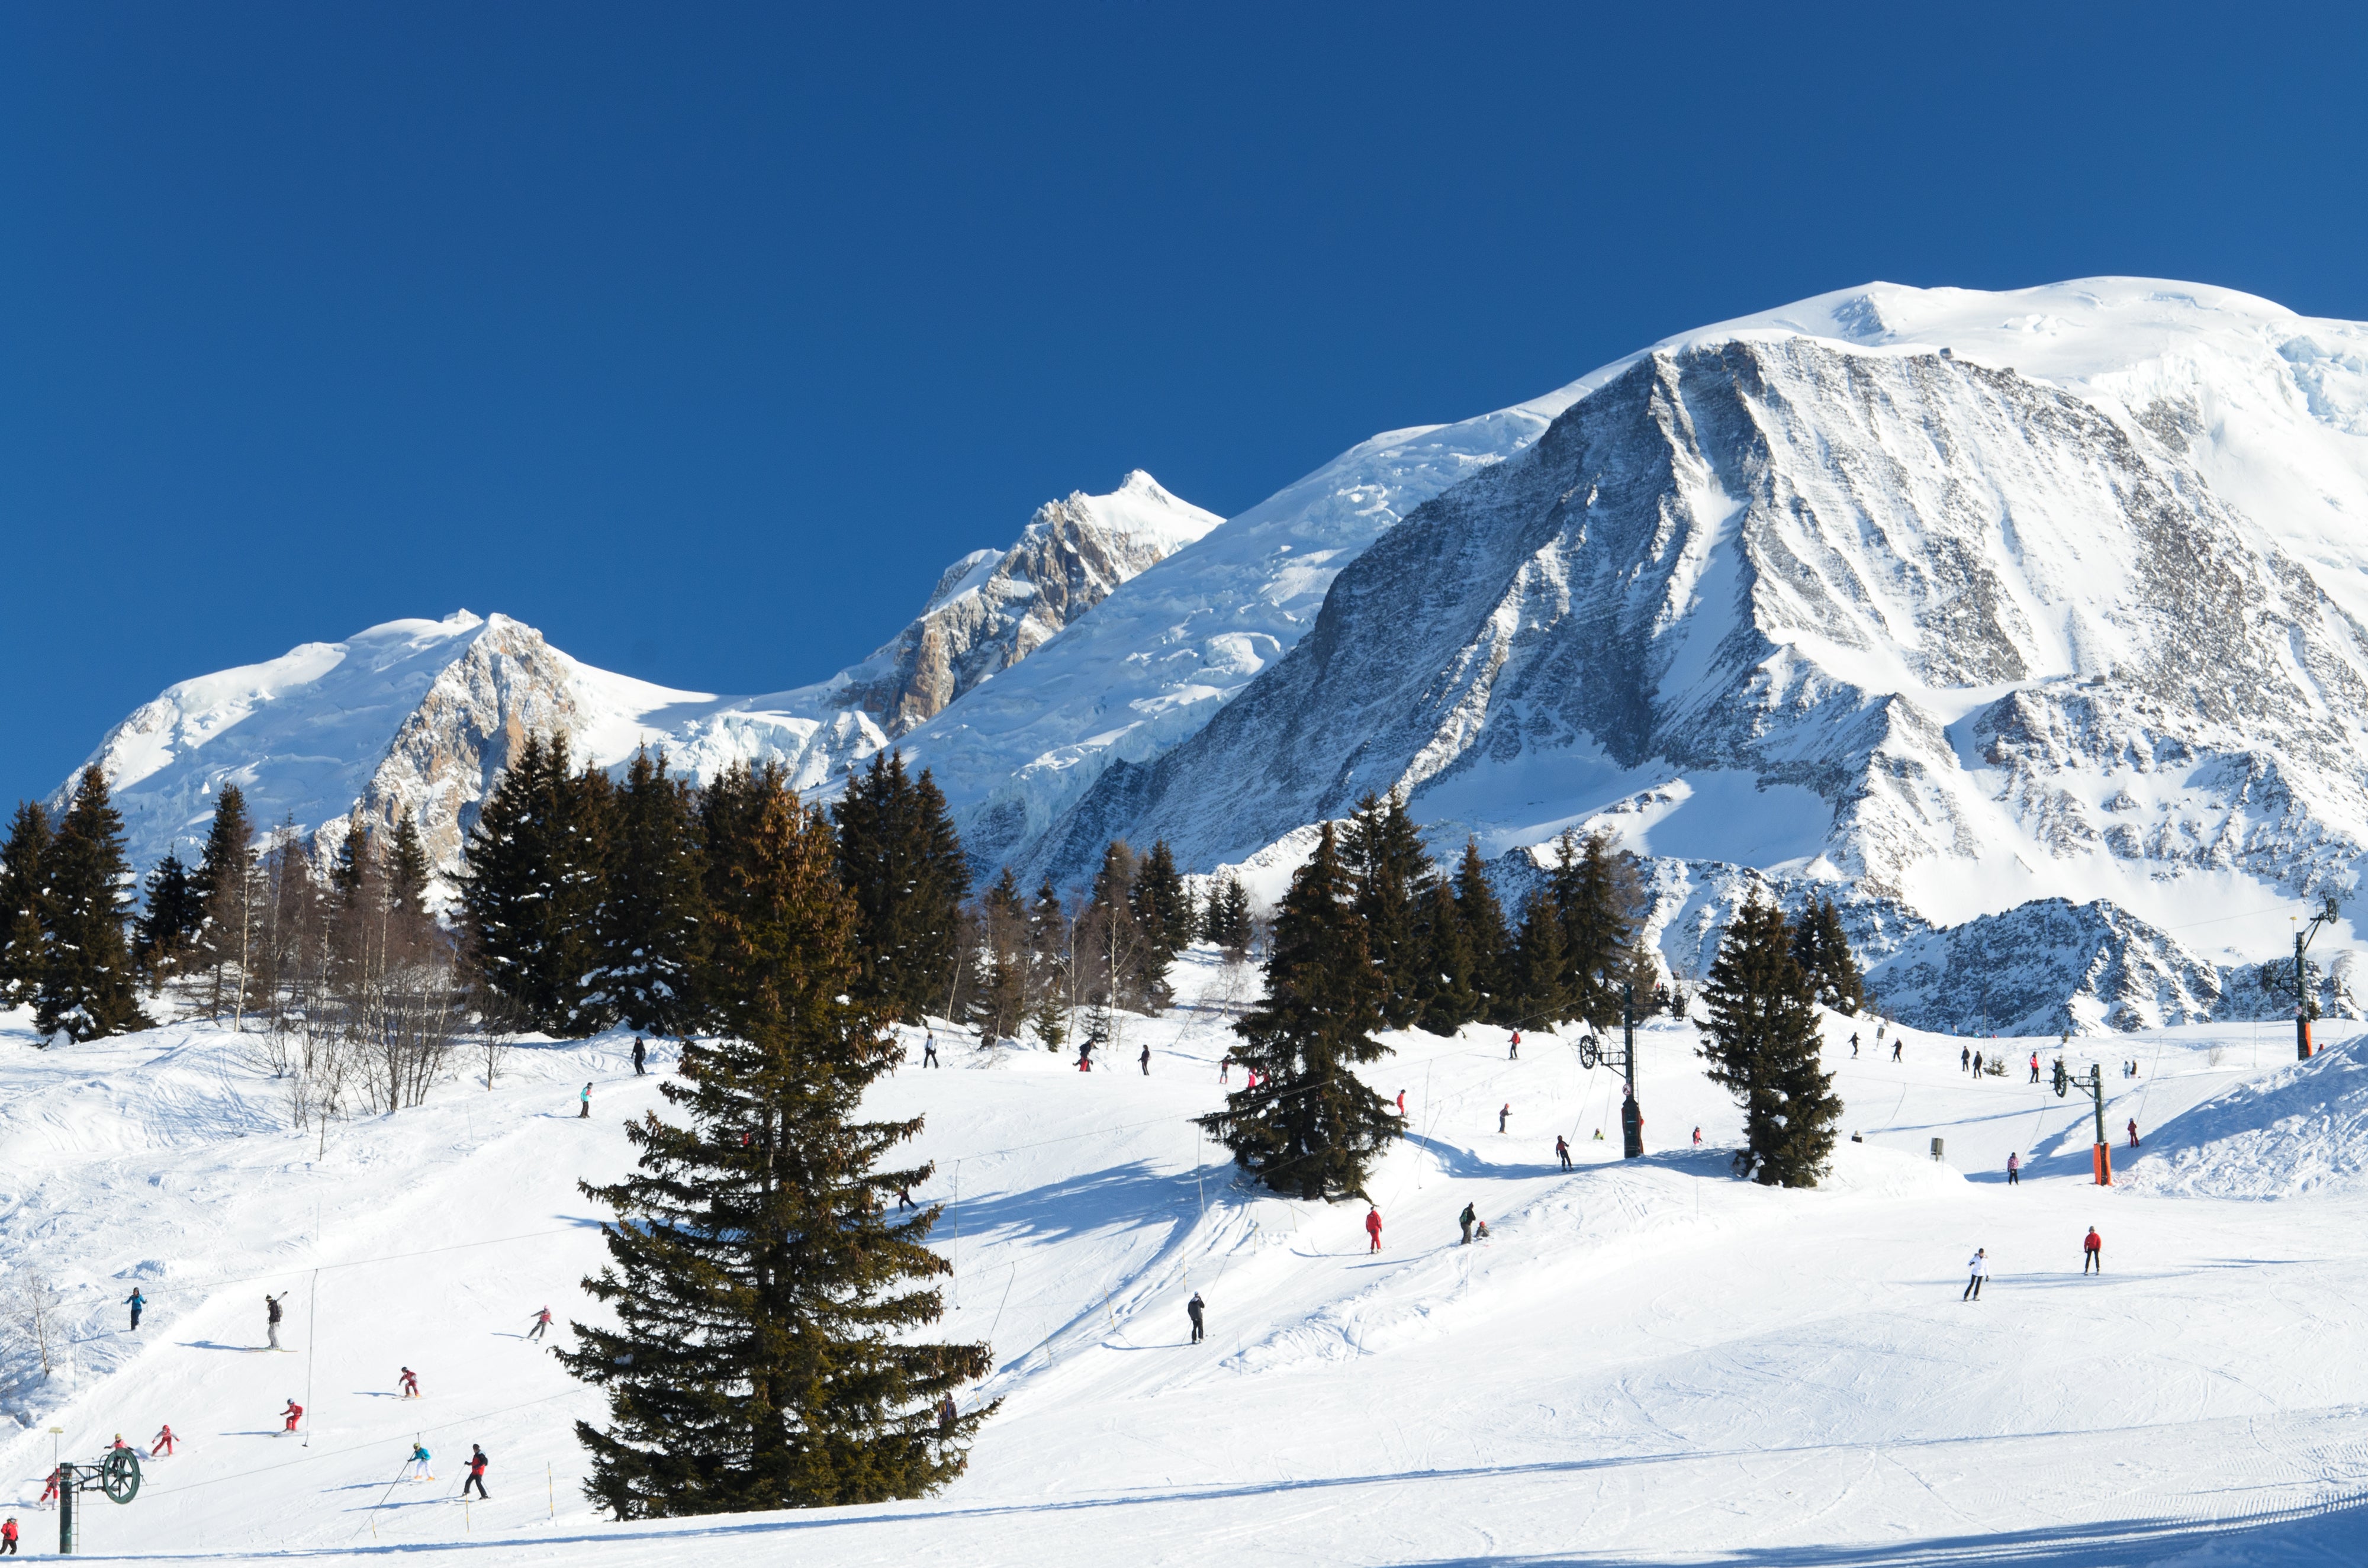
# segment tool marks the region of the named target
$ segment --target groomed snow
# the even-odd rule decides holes
[[[583,1316],[575,1281],[600,1260],[596,1210],[573,1187],[624,1167],[622,1121],[661,1103],[614,1038],[518,1050],[498,1083],[447,1082],[424,1108],[332,1127],[324,1145],[285,1129],[282,1097],[224,1030],[187,1026],[48,1053],[29,1049],[20,1015],[0,1045],[0,1269],[47,1268],[68,1291],[74,1345],[53,1387],[18,1385],[6,1407],[31,1426],[0,1442],[0,1483],[35,1552],[51,1550],[55,1519],[34,1507],[57,1425],[69,1458],[173,1424],[182,1444],[128,1508],[89,1500],[84,1550],[100,1557],[196,1552],[228,1564],[298,1550],[319,1561],[395,1548],[428,1562],[1077,1563],[1704,1561],[1761,1564],[2358,1561],[2368,1262],[2355,1244],[2368,1199],[2340,1190],[2266,1203],[2089,1186],[2086,1108],[2014,1074],[1975,1081],[1958,1067],[1961,1043],[2021,1061],[2053,1042],[1965,1042],[1911,1032],[1899,1065],[1836,1019],[1827,1044],[1853,1131],[1824,1190],[1769,1192],[1726,1176],[1736,1114],[1700,1075],[1690,1029],[1656,1024],[1639,1044],[1649,1157],[1622,1164],[1611,1074],[1581,1070],[1569,1041],[1532,1032],[1511,1062],[1500,1030],[1406,1037],[1372,1079],[1406,1096],[1414,1132],[1376,1172],[1385,1250],[1365,1252],[1360,1206],[1290,1203],[1242,1189],[1185,1118],[1217,1102],[1214,1064],[1241,979],[1197,951],[1183,969],[1187,1007],[1128,1026],[1107,1071],[941,1033],[945,1071],[907,1067],[875,1091],[882,1112],[924,1114],[954,1279],[948,1332],[993,1342],[1002,1398],[966,1476],[939,1498],[892,1506],[617,1526],[589,1510],[571,1423],[600,1404],[520,1336],[537,1307]],[[2144,1070],[2114,1086],[2107,1118],[2173,1150],[2194,1107],[2225,1136],[2235,1087],[2283,1075],[2290,1037],[2266,1025],[2181,1029],[2106,1042]],[[475,1440],[493,1456],[490,1504],[460,1505],[456,1461]],[[283,1355],[261,1352],[264,1293],[292,1289]],[[2105,1277],[2080,1277],[2078,1238],[2093,1221],[2107,1238]],[[1485,1247],[1457,1247],[1453,1216],[1470,1200],[1495,1233]],[[396,1482],[416,1434],[436,1453],[436,1483]],[[1187,1345],[1182,1301],[1197,1289],[1210,1303],[1211,1343]],[[1959,1300],[1975,1245],[1996,1267],[1982,1302]],[[310,1407],[306,1437],[273,1436],[288,1397]],[[138,1281],[151,1307],[135,1338],[118,1304]],[[393,1397],[401,1364],[420,1372],[425,1401]],[[2021,1187],[2001,1182],[2009,1150],[2030,1161]],[[1554,1134],[1571,1137],[1579,1168],[1555,1167]],[[575,1091],[590,1079],[596,1116],[578,1120]]]

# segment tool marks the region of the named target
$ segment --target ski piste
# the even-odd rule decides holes
[[[2360,1026],[2320,1019],[2324,1056],[2298,1064],[2278,1024],[2188,1027],[2098,1040],[2113,1128],[2138,1119],[2146,1146],[2104,1191],[2087,1179],[2089,1109],[2023,1083],[1961,1075],[1955,1040],[1909,1029],[1900,1064],[1826,1030],[1847,1137],[1825,1187],[1782,1194],[1731,1177],[1737,1111],[1702,1078],[1693,1032],[1656,1017],[1640,1027],[1640,1099],[1680,1144],[1622,1161],[1611,1074],[1579,1067],[1570,1035],[1526,1028],[1517,1063],[1496,1033],[1390,1035],[1374,1086],[1406,1097],[1410,1132],[1373,1170],[1385,1250],[1366,1255],[1361,1205],[1285,1200],[1245,1182],[1190,1119],[1218,1103],[1224,966],[1198,948],[1177,966],[1178,1007],[1121,1021],[1121,1050],[1153,1049],[1154,1074],[1075,1074],[1069,1058],[937,1026],[944,1070],[882,1080],[866,1110],[928,1119],[913,1154],[938,1166],[915,1200],[942,1204],[948,1333],[992,1341],[998,1369],[962,1402],[1008,1395],[962,1480],[937,1499],[815,1515],[613,1525],[583,1500],[575,1419],[602,1420],[600,1398],[507,1338],[548,1301],[556,1333],[588,1309],[573,1284],[605,1257],[575,1179],[612,1180],[632,1158],[616,1122],[666,1105],[616,1038],[518,1047],[497,1087],[440,1085],[423,1107],[331,1125],[324,1156],[286,1127],[280,1088],[242,1068],[234,1032],[187,1025],[52,1053],[0,1039],[0,1168],[26,1173],[0,1236],[0,1271],[72,1256],[95,1287],[150,1263],[143,1333],[79,1343],[33,1425],[0,1436],[0,1468],[30,1504],[58,1425],[68,1459],[166,1418],[198,1441],[134,1505],[94,1520],[94,1551],[202,1551],[238,1565],[280,1551],[467,1543],[478,1568],[542,1560],[553,1517],[594,1568],[686,1551],[723,1565],[922,1558],[1193,1564],[1239,1531],[1289,1561],[1427,1562],[1495,1556],[1781,1554],[1844,1542],[1864,1561],[2015,1532],[2143,1562],[2203,1545],[2215,1518],[2261,1542],[2309,1541],[2352,1484],[2348,1413],[2368,1403],[2362,1373],[2312,1330],[2368,1298],[2368,1271],[2343,1241],[2364,1221]],[[420,1506],[457,1494],[440,1479],[371,1511],[421,1429],[438,1463],[481,1441],[510,1483],[462,1513]],[[313,1398],[222,1349],[254,1349],[253,1279],[298,1284],[287,1325],[318,1359]],[[292,1393],[323,1442],[261,1449],[263,1416]],[[541,1115],[590,1077],[605,1118],[589,1131]],[[2095,1223],[2116,1270],[2084,1293],[2077,1246]],[[433,1413],[386,1392],[397,1358],[439,1392]],[[1994,1262],[1976,1320],[1956,1300],[1975,1245]],[[1454,1217],[1473,1202],[1490,1237],[1459,1248]],[[1207,1343],[1186,1344],[1184,1301],[1206,1299]],[[1851,1475],[1849,1487],[1801,1486],[1802,1466]],[[2092,1485],[2100,1456],[2126,1470],[2127,1485]],[[2023,1155],[2023,1184],[2003,1187],[2007,1153]]]

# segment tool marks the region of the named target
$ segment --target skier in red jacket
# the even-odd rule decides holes
[[[2083,1243],[2084,1261],[2084,1277],[2093,1269],[2097,1274],[2101,1275],[2101,1238],[2093,1224],[2089,1230]]]
[[[1370,1239],[1369,1252],[1377,1252],[1381,1250],[1383,1223],[1377,1206],[1369,1205],[1369,1211],[1363,1223]]]
[[[285,1419],[284,1433],[294,1433],[303,1414],[303,1408],[290,1398],[287,1403],[282,1413]]]
[[[171,1456],[176,1439],[168,1424],[164,1424],[151,1446],[152,1457]]]

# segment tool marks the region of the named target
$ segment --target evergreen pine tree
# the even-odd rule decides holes
[[[236,1025],[245,1014],[247,983],[255,963],[259,900],[254,848],[255,829],[241,791],[235,785],[223,785],[217,796],[214,813],[193,881],[203,908],[203,920],[191,962],[204,967],[211,977],[206,997],[209,1015],[218,1018],[227,1011]]]
[[[377,871],[371,836],[359,803],[348,815],[347,830],[329,868],[329,885],[337,901],[347,909],[354,907]]]
[[[407,915],[427,915],[426,896],[433,872],[414,816],[406,808],[398,818],[387,857],[388,896]]]
[[[616,1213],[605,1234],[612,1262],[584,1285],[617,1315],[616,1329],[577,1324],[578,1347],[561,1356],[571,1373],[607,1391],[608,1427],[577,1425],[592,1460],[586,1493],[620,1518],[867,1504],[928,1494],[962,1472],[969,1441],[994,1405],[941,1420],[937,1405],[990,1369],[989,1346],[925,1342],[912,1336],[942,1315],[939,1291],[921,1283],[951,1271],[925,1244],[941,1211],[935,1205],[892,1222],[884,1198],[926,1180],[930,1165],[882,1168],[883,1158],[920,1131],[921,1120],[860,1121],[861,1096],[892,1060],[884,1002],[848,1001],[860,973],[855,945],[861,915],[842,881],[829,828],[771,774],[712,908],[707,996],[720,1039],[685,1046],[682,1076],[659,1086],[685,1123],[650,1116],[627,1127],[639,1168],[614,1185],[582,1188]]]
[[[1229,957],[1237,960],[1247,954],[1251,938],[1252,918],[1247,893],[1235,875],[1229,871],[1221,875],[1210,891],[1202,930],[1204,938],[1224,950]]]
[[[1029,1013],[1031,948],[1029,913],[1026,901],[1011,870],[1007,867],[982,900],[977,925],[985,974],[971,1013],[984,1041],[1016,1038]]]
[[[204,907],[192,877],[177,855],[170,852],[151,872],[145,885],[145,909],[134,924],[133,955],[136,969],[146,979],[152,994],[177,972],[204,922]]]
[[[1426,890],[1417,914],[1422,966],[1416,993],[1423,1028],[1446,1037],[1480,1017],[1484,1002],[1474,980],[1474,962],[1471,943],[1463,929],[1457,897],[1452,886],[1443,880],[1434,880]]]
[[[1813,1187],[1822,1176],[1831,1154],[1842,1107],[1821,1061],[1811,987],[1793,957],[1782,913],[1754,892],[1725,932],[1702,995],[1709,1013],[1703,1055],[1712,1080],[1731,1090],[1741,1107],[1755,1179],[1766,1185]]]
[[[1527,901],[1516,941],[1512,965],[1516,977],[1514,1005],[1519,1016],[1512,1022],[1518,1027],[1546,1027],[1568,1017],[1571,998],[1568,992],[1561,913],[1549,894],[1539,891]]]
[[[29,1005],[38,992],[44,963],[43,911],[48,885],[47,861],[52,836],[47,812],[36,801],[19,801],[5,843],[0,845],[0,1007]]]
[[[1496,896],[1474,840],[1469,838],[1455,878],[1457,920],[1470,956],[1470,981],[1478,999],[1473,1019],[1510,1026],[1517,1018],[1511,946],[1502,908]]]
[[[1048,875],[1042,880],[1030,913],[1031,997],[1030,1020],[1048,1051],[1059,1052],[1066,1040],[1068,1010],[1074,1001],[1072,968],[1074,930],[1062,900]]]
[[[1129,892],[1130,904],[1137,924],[1154,952],[1155,988],[1164,990],[1167,964],[1191,942],[1194,924],[1190,898],[1167,841],[1156,840],[1137,869]]]
[[[599,960],[598,920],[605,880],[605,844],[613,791],[602,772],[574,772],[564,735],[545,742],[530,734],[482,806],[468,840],[466,869],[460,881],[464,928],[484,983],[538,1028],[559,1037],[594,1033],[609,1017],[589,982]]]
[[[1426,960],[1418,928],[1420,903],[1436,875],[1400,794],[1394,791],[1385,802],[1370,792],[1361,799],[1341,841],[1342,860],[1354,882],[1356,908],[1364,924],[1372,957],[1383,986],[1382,1012],[1388,1028],[1410,1028],[1422,1017]]]
[[[45,1037],[63,1035],[77,1043],[149,1026],[137,1003],[135,975],[125,927],[131,913],[125,895],[132,879],[125,855],[120,815],[112,805],[104,776],[96,766],[85,769],[49,849],[44,964],[35,1000],[37,1030]]]
[[[1263,1080],[1254,1091],[1246,1085],[1228,1096],[1227,1109],[1202,1119],[1242,1165],[1270,1188],[1309,1199],[1361,1194],[1371,1162],[1387,1139],[1401,1135],[1404,1126],[1391,1105],[1357,1077],[1351,1067],[1390,1053],[1372,1036],[1381,1028],[1380,994],[1332,827],[1326,824],[1314,857],[1295,876],[1275,918],[1266,969],[1266,997],[1235,1029],[1245,1040],[1235,1055]]]
[[[603,895],[597,926],[599,958],[592,985],[605,1009],[635,1031],[675,1037],[688,1036],[698,1018],[696,980],[700,972],[705,926],[706,889],[697,819],[688,786],[667,775],[665,755],[638,750],[616,795]]]
[[[1848,1015],[1856,1015],[1863,1005],[1863,980],[1832,900],[1811,900],[1793,927],[1793,949],[1794,958],[1807,978],[1816,1000],[1827,1006]]]
[[[1628,949],[1638,896],[1631,858],[1613,849],[1609,835],[1599,832],[1583,837],[1566,830],[1560,837],[1550,887],[1563,921],[1566,983],[1575,1014],[1598,1029],[1607,1028],[1620,1019]]]
[[[906,776],[900,752],[875,754],[866,771],[848,770],[846,788],[832,812],[837,833],[842,879],[854,896],[860,914],[858,947],[861,973],[855,994],[885,1002],[894,1016],[911,1023],[946,1008],[956,975],[960,908],[970,893],[970,874],[942,796],[926,769],[916,780]]]

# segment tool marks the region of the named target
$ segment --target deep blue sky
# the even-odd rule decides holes
[[[1231,514],[1376,429],[1465,416],[1540,392],[1667,333],[1867,279],[2000,288],[2116,271],[2245,288],[2309,313],[2368,318],[2360,12],[2154,6],[1776,7],[997,6],[150,6],[62,4],[0,9],[0,803],[54,785],[116,719],[170,682],[403,616],[505,610],[593,664],[680,686],[747,692],[817,679],[889,635],[952,555],[1011,539],[1038,502],[1144,467],[1190,500]]]

